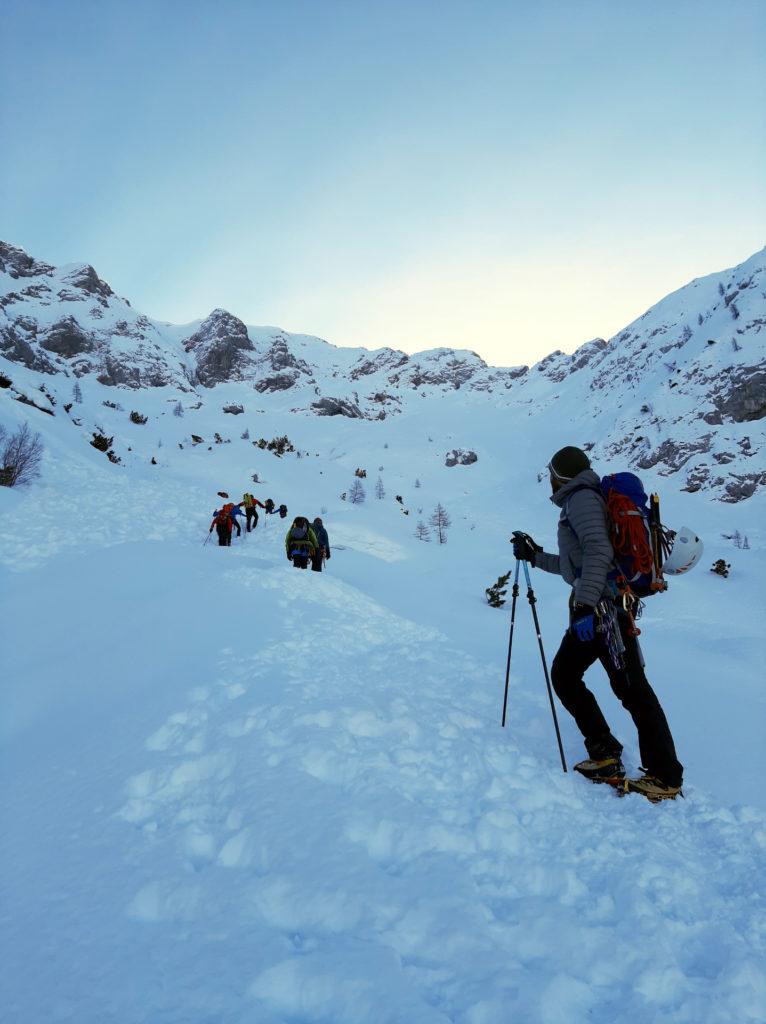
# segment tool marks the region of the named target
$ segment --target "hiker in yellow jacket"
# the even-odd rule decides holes
[[[257,507],[265,508],[267,507],[250,493],[245,493],[241,504],[244,506],[246,518],[246,528],[247,532],[251,532],[251,520],[252,522],[252,529],[256,529],[258,522],[258,516]]]

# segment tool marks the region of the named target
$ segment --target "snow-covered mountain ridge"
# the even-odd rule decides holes
[[[455,402],[457,419],[464,420],[490,404],[518,415],[562,416],[564,403],[573,441],[588,447],[602,460],[676,476],[680,488],[691,491],[708,489],[727,502],[747,498],[766,481],[762,457],[762,430],[753,427],[766,413],[766,249],[734,268],[696,280],[663,299],[613,338],[590,340],[570,355],[557,350],[532,367],[494,368],[471,351],[440,348],[411,355],[389,348],[374,350],[338,348],[318,338],[248,325],[226,310],[214,309],[204,320],[183,326],[170,325],[137,312],[87,265],[51,266],[6,243],[0,243],[0,351],[7,375],[15,386],[21,366],[26,388],[31,380],[63,406],[68,403],[75,379],[95,388],[135,390],[165,388],[182,400],[194,395],[207,404],[218,394],[235,397],[246,413],[265,404],[273,411],[378,420],[413,410],[435,399]]]

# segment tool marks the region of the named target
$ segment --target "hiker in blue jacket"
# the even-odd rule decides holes
[[[312,562],[311,567],[313,571],[322,572],[324,559],[329,560],[331,556],[328,533],[324,526],[321,518],[317,516],[314,520],[312,525],[317,542],[317,547],[312,558]]]
[[[245,514],[242,508],[242,502],[233,506],[230,513],[232,524],[237,531],[237,536],[241,537],[241,528],[239,522],[237,521],[239,517],[243,517]]]

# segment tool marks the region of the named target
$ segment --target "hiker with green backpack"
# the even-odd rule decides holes
[[[307,569],[309,560],[313,558],[319,546],[316,536],[306,517],[298,516],[294,520],[286,535],[285,544],[287,559],[291,561],[296,568]]]
[[[561,510],[558,528],[558,554],[547,553],[527,534],[516,532],[513,541],[515,557],[547,572],[562,576],[572,588],[570,599],[570,622],[552,666],[550,681],[563,706],[572,714],[583,736],[589,757],[574,768],[593,781],[608,782],[642,794],[654,801],[673,798],[680,793],[683,775],[665,714],[646,677],[634,616],[639,604],[638,598],[662,590],[666,586],[656,572],[657,561],[641,512],[636,510],[640,498],[647,499],[639,480],[631,474],[618,474],[603,483],[592,469],[586,452],[571,446],[558,450],[549,463],[552,502]],[[611,687],[636,724],[644,777],[625,780],[621,743],[614,737],[594,696],[583,681],[584,672],[598,660],[607,672]],[[615,516],[620,522],[629,555],[616,554],[615,543],[622,552],[622,542],[610,525]],[[678,571],[687,571],[701,556],[701,542],[697,542],[691,561]]]

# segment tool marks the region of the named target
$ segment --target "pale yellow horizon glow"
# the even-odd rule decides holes
[[[568,353],[596,337],[611,338],[666,296],[699,277],[718,272],[747,259],[759,246],[743,251],[740,240],[732,241],[730,262],[704,252],[695,260],[669,246],[663,253],[620,253],[609,259],[584,250],[580,261],[557,262],[536,257],[529,261],[489,259],[467,261],[447,256],[437,268],[430,262],[414,262],[375,281],[340,289],[323,281],[292,298],[289,309],[278,325],[291,332],[317,335],[337,346],[375,349],[386,346],[412,353],[439,347],[474,350],[492,366],[532,364],[558,348]]]

